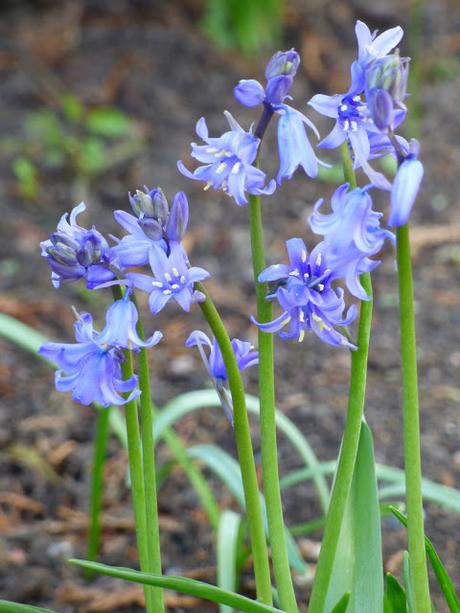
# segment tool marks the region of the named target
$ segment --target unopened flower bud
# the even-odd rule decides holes
[[[168,202],[165,195],[161,188],[158,187],[150,191],[150,196],[153,202],[153,218],[157,220],[163,226],[169,215],[169,207]]]
[[[248,80],[244,79],[239,81],[238,85],[234,89],[234,95],[237,102],[247,107],[254,107],[263,103],[265,96],[265,92],[263,86],[256,80],[252,79]]]
[[[300,62],[300,58],[297,52],[293,49],[284,52],[280,51],[273,55],[266,68],[265,73],[267,80],[280,76],[289,76],[293,78],[297,71]]]
[[[188,223],[189,211],[188,201],[184,192],[178,192],[174,199],[168,221],[166,225],[166,234],[169,240],[180,242],[185,234]]]
[[[396,53],[374,60],[369,66],[366,71],[366,97],[372,90],[379,89],[386,91],[393,101],[394,105],[398,105],[402,104],[406,96],[407,84],[410,58],[404,57],[400,57],[399,53]]]
[[[46,249],[46,253],[55,260],[59,263],[66,266],[71,266],[77,263],[76,257],[75,250],[68,246],[63,243],[58,243],[54,245],[49,245]]]
[[[148,238],[152,240],[156,241],[161,239],[163,235],[163,229],[161,224],[157,220],[150,217],[144,217],[139,220],[139,224],[142,229]]]
[[[370,91],[367,97],[368,109],[376,127],[383,132],[392,127],[394,116],[394,106],[392,97],[386,90],[377,88]]]
[[[80,246],[76,254],[77,259],[80,264],[86,268],[100,261],[106,246],[105,238],[104,240],[97,230],[90,230],[82,237]]]

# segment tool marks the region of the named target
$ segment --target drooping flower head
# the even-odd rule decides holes
[[[99,285],[114,278],[114,273],[110,265],[111,261],[111,255],[109,246],[105,238],[93,227],[90,231],[77,224],[77,216],[87,209],[83,202],[71,210],[69,222],[67,212],[62,216],[57,226],[56,231],[51,234],[50,239],[40,243],[42,256],[46,257],[52,272],[51,277],[53,286],[57,288],[62,284],[73,282],[85,277],[88,289],[93,289]]]
[[[122,210],[114,211],[115,220],[128,232],[112,249],[112,253],[122,267],[147,265],[150,248],[155,244],[169,254],[172,242],[180,242],[184,236],[188,223],[189,210],[187,198],[184,192],[178,192],[175,196],[170,211],[166,197],[160,187],[149,191],[147,187],[144,191],[137,190],[134,195],[129,195],[130,204],[137,217]]]
[[[395,241],[392,233],[380,227],[380,221],[382,214],[373,210],[373,205],[369,190],[371,186],[350,190],[347,182],[336,190],[331,199],[332,211],[328,216],[319,212],[324,203],[322,198],[316,204],[313,212],[308,221],[313,232],[323,236],[327,251],[327,260],[333,272],[332,279],[344,277],[349,291],[360,299],[365,300],[369,298],[359,282],[359,276],[364,272],[371,272],[380,262],[368,259],[380,251],[386,238]]]
[[[240,206],[247,204],[247,193],[257,195],[264,194],[271,195],[277,186],[273,180],[265,187],[266,177],[265,173],[253,165],[256,158],[260,140],[250,132],[246,132],[227,111],[225,114],[231,129],[218,138],[210,137],[205,119],[201,118],[197,123],[196,128],[197,135],[204,141],[205,145],[198,145],[192,142],[192,156],[202,164],[192,173],[185,166],[182,161],[177,162],[178,168],[181,173],[188,178],[204,182],[205,190],[211,187],[216,190],[222,190],[234,198],[235,202]]]
[[[230,393],[228,387],[228,378],[222,354],[218,344],[215,338],[211,341],[205,333],[199,330],[195,330],[188,338],[185,344],[188,347],[197,347],[201,357],[210,377],[213,381],[221,401],[225,414],[233,426],[233,408]],[[258,352],[253,350],[252,345],[248,342],[242,341],[234,338],[231,342],[239,370],[241,371],[258,364]],[[210,348],[208,357],[205,352],[205,347]]]
[[[192,303],[203,301],[204,297],[201,292],[194,290],[194,283],[208,277],[209,273],[204,269],[197,267],[189,267],[183,248],[177,243],[172,243],[170,254],[166,255],[162,248],[154,244],[149,251],[149,263],[153,276],[140,273],[127,273],[126,277],[134,286],[149,294],[149,306],[152,313],[156,314],[172,299],[176,301],[182,309],[188,312]]]
[[[75,327],[76,343],[47,343],[41,346],[39,352],[42,356],[56,364],[61,369],[55,372],[55,385],[57,390],[61,392],[72,392],[73,399],[84,405],[97,403],[105,407],[111,405],[122,405],[139,396],[140,392],[137,388],[138,378],[134,375],[126,381],[122,379],[121,366],[124,356],[120,348],[105,341],[104,332],[99,333],[94,330],[92,316],[88,313],[79,314]],[[124,398],[119,394],[131,392],[128,397]]]
[[[296,338],[300,343],[304,338],[306,331],[313,331],[320,339],[329,344],[346,346],[356,348],[335,328],[346,326],[355,319],[356,313],[354,305],[348,310],[347,316],[343,317],[345,306],[342,289],[333,290],[331,283],[333,270],[328,267],[326,245],[320,242],[309,255],[303,240],[299,238],[293,238],[286,242],[287,249],[290,263],[270,266],[259,275],[259,282],[268,282],[277,281],[281,283],[275,293],[268,296],[269,300],[277,300],[283,310],[282,314],[271,322],[259,323],[253,320],[259,328],[267,332],[278,332],[280,337],[286,339]],[[288,324],[290,329],[286,332],[282,329]]]

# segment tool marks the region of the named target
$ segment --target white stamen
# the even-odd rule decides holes
[[[210,190],[208,189],[210,188],[212,184],[211,182],[207,182],[203,188],[204,191]]]
[[[213,154],[211,153],[216,153],[218,151],[217,148],[213,147],[210,147],[206,149],[206,153]]]
[[[355,101],[361,101],[361,96],[359,95],[357,95],[352,98],[354,102]]]
[[[323,291],[325,286],[323,285],[325,284],[319,283],[318,286],[319,291]]]
[[[357,131],[358,126],[356,121],[351,121],[351,127],[352,131]]]
[[[152,286],[160,288],[163,287],[163,283],[158,281],[152,281]]]
[[[180,281],[183,285],[186,281],[186,279],[185,275],[183,275],[180,277]]]
[[[172,270],[173,275],[176,277],[178,277],[180,273],[178,272],[177,268],[173,267]]]
[[[236,163],[235,163],[233,167],[231,172],[234,174],[236,174],[238,173],[242,163],[238,162]]]
[[[304,323],[305,321],[305,314],[303,310],[301,310],[299,315],[299,319],[301,323]]]
[[[166,289],[161,292],[165,295],[171,295],[172,293],[173,292],[169,289]]]
[[[340,106],[340,110],[342,111],[346,111],[348,108],[349,107],[345,104],[343,104]]]
[[[289,273],[290,276],[299,276],[300,273],[299,273],[298,269],[296,269],[290,272]]]
[[[305,331],[302,329],[300,332],[298,340],[299,343],[303,341],[305,336]]]
[[[226,162],[222,162],[218,167],[216,170],[216,174],[221,174],[224,170],[226,168],[227,164]]]
[[[343,124],[344,130],[348,131],[350,126],[350,123],[348,119],[346,119]]]
[[[218,151],[215,155],[216,158],[219,159],[227,155],[225,151],[226,150],[220,150],[222,151]]]
[[[305,263],[307,259],[307,252],[304,248],[301,253],[301,259],[303,263]]]
[[[170,282],[172,279],[171,275],[167,272],[164,273],[164,279],[165,277],[166,281]]]
[[[171,287],[173,290],[181,288],[180,287],[180,285],[178,284],[172,284]]]
[[[303,274],[303,278],[306,279],[308,279],[310,275],[308,275],[310,274],[306,272]]]
[[[319,252],[316,260],[316,265],[319,266],[321,265],[322,259],[322,254],[320,253]]]

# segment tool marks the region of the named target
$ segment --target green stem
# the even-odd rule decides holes
[[[158,513],[154,439],[153,408],[151,398],[150,378],[149,374],[148,353],[145,348],[140,348],[138,361],[139,373],[139,387],[141,391],[140,402],[140,410],[142,426],[141,432],[145,491],[146,524],[147,534],[147,544],[149,559],[149,565],[148,572],[156,574],[162,574]],[[161,589],[152,589],[152,599],[155,613],[164,613],[163,593]],[[137,325],[139,336],[144,340],[144,332],[140,316]]]
[[[298,609],[290,569],[286,543],[285,528],[279,482],[278,457],[276,431],[275,407],[274,358],[274,349],[273,334],[258,331],[259,366],[260,430],[264,493],[266,502],[269,536],[274,574],[281,607],[289,613],[297,613]],[[257,315],[259,323],[266,323],[272,319],[272,304],[266,300],[267,290],[266,284],[258,283],[258,276],[266,266],[260,196],[250,196],[249,210],[252,259],[257,301]]]
[[[89,528],[87,548],[87,558],[92,561],[96,560],[100,545],[101,527],[100,519],[103,490],[103,476],[107,444],[109,435],[110,415],[111,407],[97,409],[97,415],[93,453],[91,488],[90,493]],[[88,569],[85,573],[86,579],[91,579],[95,574]]]
[[[361,284],[371,299],[365,301],[361,301],[357,345],[358,349],[351,354],[351,369],[349,395],[346,422],[327,516],[316,574],[309,604],[309,613],[324,613],[325,604],[343,519],[352,481],[360,434],[361,424],[364,412],[368,355],[372,318],[372,288],[371,277],[368,272],[360,276]],[[342,147],[342,161],[345,178],[352,188],[356,188],[356,180],[347,146],[345,143]]]
[[[417,363],[412,273],[409,231],[409,224],[397,228],[397,256],[400,310],[400,334],[402,369],[405,459],[406,489],[408,536],[408,545],[415,603],[416,613],[430,613],[431,607],[425,549],[421,479],[420,423],[419,414]]]
[[[216,308],[203,284],[197,283],[195,287],[206,296],[205,302],[199,303],[203,313],[216,339],[222,354],[227,374],[233,404],[235,437],[244,490],[249,529],[254,563],[257,597],[260,601],[266,604],[272,604],[271,582],[267,548],[255,463],[243,384],[229,336]]]
[[[140,565],[142,572],[149,572],[149,555],[145,500],[145,491],[143,469],[141,438],[138,418],[137,399],[125,403],[125,413],[128,447],[128,456],[136,532]],[[132,356],[131,351],[125,351],[125,360],[122,365],[123,379],[128,379],[133,375]],[[146,608],[149,613],[156,613],[153,603],[153,588],[144,588]]]

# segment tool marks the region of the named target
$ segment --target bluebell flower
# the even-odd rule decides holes
[[[178,169],[185,176],[191,179],[205,182],[205,191],[211,187],[216,190],[222,189],[226,193],[234,198],[239,207],[248,203],[246,192],[255,195],[265,194],[270,195],[275,191],[276,185],[273,180],[265,187],[266,176],[264,172],[252,165],[256,158],[260,140],[250,132],[246,132],[227,111],[225,114],[231,129],[218,138],[210,138],[204,117],[197,122],[196,129],[197,135],[207,144],[203,145],[192,144],[192,156],[203,164],[192,173],[185,166],[182,161],[178,161]]]
[[[56,364],[61,369],[55,372],[55,385],[57,390],[61,392],[72,392],[73,399],[84,405],[97,403],[105,407],[112,405],[122,405],[139,396],[140,392],[137,388],[138,378],[135,374],[127,380],[122,380],[121,364],[124,359],[122,351],[116,346],[102,342],[104,334],[94,331],[92,316],[88,313],[82,313],[75,324],[75,331],[76,343],[46,343],[40,347],[39,352],[42,356]],[[125,398],[119,394],[130,392],[129,396]]]
[[[189,311],[192,303],[203,301],[204,297],[202,293],[194,290],[194,283],[208,277],[209,273],[204,269],[197,267],[189,267],[183,248],[177,243],[171,243],[171,250],[169,256],[158,246],[153,244],[149,252],[149,263],[153,276],[140,273],[127,273],[126,277],[132,285],[149,294],[149,306],[152,313],[156,314],[164,307],[169,300],[174,299],[185,311]]]
[[[380,227],[380,221],[382,214],[373,210],[373,204],[369,192],[370,186],[349,190],[349,186],[346,182],[336,190],[331,199],[332,212],[327,216],[319,212],[323,204],[322,198],[315,205],[314,210],[308,221],[313,232],[323,236],[327,253],[327,260],[330,267],[333,271],[332,278],[336,279],[344,276],[349,291],[361,300],[369,298],[359,282],[359,277],[362,273],[372,271],[380,262],[368,259],[377,254],[383,246],[385,239],[394,242],[394,235],[386,229]]]
[[[418,160],[419,146],[417,141],[413,140],[410,144],[409,152],[400,165],[393,183],[390,200],[390,213],[388,221],[388,226],[403,226],[408,222],[413,205],[417,196],[424,173],[424,169],[422,163]]]
[[[389,29],[378,35],[378,31],[371,32],[367,25],[358,19],[355,26],[355,32],[358,44],[358,55],[357,62],[364,69],[368,66],[371,61],[382,58],[389,54],[400,42],[404,34],[403,29],[399,26]]]
[[[205,333],[199,330],[195,330],[189,336],[185,344],[188,347],[196,346],[198,350],[209,375],[213,381],[221,401],[225,414],[233,426],[233,408],[231,399],[231,395],[228,388],[228,378],[224,362],[220,348],[215,338],[211,341]],[[258,364],[258,352],[253,350],[252,345],[248,342],[242,341],[234,338],[231,342],[239,370],[241,371]],[[206,356],[205,347],[209,347],[209,356]]]
[[[150,190],[146,187],[144,192],[139,190],[133,195],[129,195],[131,205],[137,217],[122,210],[114,211],[115,220],[128,232],[111,250],[112,255],[122,267],[147,265],[149,252],[153,244],[157,244],[169,255],[171,242],[181,242],[187,228],[189,212],[188,202],[184,192],[179,192],[175,195],[170,212],[168,203],[161,189],[157,188]]]
[[[107,311],[106,316],[106,325],[98,337],[98,344],[105,344],[137,351],[141,348],[150,348],[157,344],[162,338],[163,334],[157,330],[149,339],[143,340],[139,337],[136,327],[139,317],[137,309],[135,305],[129,298],[130,291],[128,289],[122,298],[114,302]]]
[[[57,226],[56,231],[51,234],[50,239],[40,243],[42,256],[46,257],[52,272],[51,277],[53,286],[57,288],[62,284],[73,282],[85,277],[88,289],[92,289],[114,278],[115,274],[111,265],[112,258],[109,246],[105,238],[94,228],[88,230],[78,225],[77,216],[87,208],[83,202],[71,210],[69,222],[67,212],[62,216]]]
[[[253,320],[260,329],[267,332],[278,332],[282,339],[297,339],[300,343],[304,338],[306,331],[312,331],[324,342],[334,345],[345,345],[355,350],[354,345],[335,328],[346,326],[353,321],[356,315],[356,309],[353,304],[344,318],[345,304],[341,287],[334,291],[331,284],[333,270],[328,266],[324,242],[317,245],[309,255],[305,245],[301,238],[293,238],[286,242],[290,265],[279,264],[268,267],[259,276],[259,282],[277,281],[282,283],[276,292],[268,296],[268,300],[277,300],[283,311],[280,316],[267,323],[260,323]],[[286,326],[290,326],[287,332],[282,329]]]
[[[313,178],[317,176],[318,170],[318,161],[313,149],[308,139],[304,125],[307,125],[316,131],[314,126],[304,115],[292,108],[286,105],[281,105],[284,107],[279,110],[280,116],[278,123],[278,144],[280,163],[277,179],[279,185],[284,178],[290,179],[300,165],[309,177]]]

